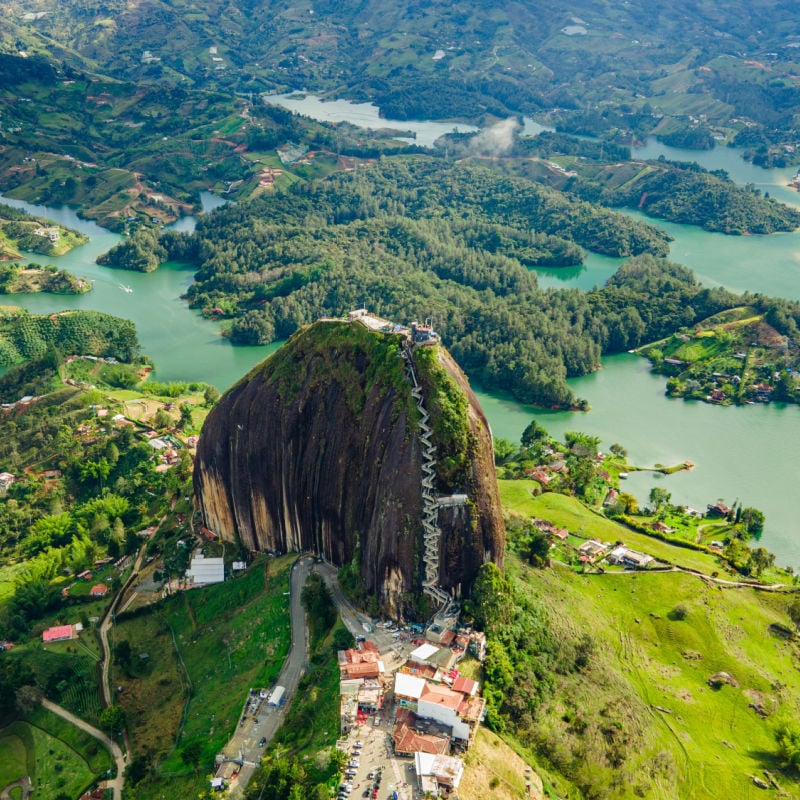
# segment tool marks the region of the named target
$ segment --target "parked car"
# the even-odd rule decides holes
[[[266,743],[266,739],[267,738],[263,737],[259,740],[258,745],[260,747],[264,747]]]

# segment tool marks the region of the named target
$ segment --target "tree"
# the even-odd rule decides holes
[[[114,651],[113,651],[115,663],[122,667],[129,674],[132,655],[132,651],[129,641],[126,639],[121,639],[114,647]]]
[[[627,450],[619,443],[615,443],[611,445],[609,449],[611,453],[622,460],[625,460],[628,454]]]
[[[800,627],[800,598],[795,598],[791,604],[788,609],[788,613],[790,617],[796,626]]]
[[[193,767],[195,773],[197,773],[202,753],[202,745],[199,740],[195,740],[188,743],[181,751],[181,758],[184,763]]]
[[[124,711],[118,705],[112,705],[104,709],[100,716],[100,727],[112,734],[121,732],[125,726],[126,722],[126,716]]]
[[[468,614],[473,617],[478,628],[485,629],[498,623],[507,621],[512,611],[511,594],[511,587],[500,570],[492,561],[480,567],[476,580],[473,585],[470,599],[465,605]]]
[[[570,454],[567,459],[567,464],[570,478],[573,484],[576,494],[585,498],[596,477],[595,465],[591,459]]]
[[[180,419],[177,426],[182,430],[185,430],[191,426],[193,422],[192,417],[192,405],[188,403],[182,403],[179,408],[180,412]]]
[[[623,507],[626,514],[635,515],[639,513],[639,508],[637,498],[629,493],[623,492],[618,495],[618,501]]]
[[[212,385],[208,385],[205,389],[204,394],[204,401],[206,406],[210,407],[216,404],[221,396],[219,391],[216,387]]]
[[[495,462],[497,465],[501,464],[511,457],[515,452],[515,448],[511,441],[502,437],[497,437],[493,439]]]
[[[164,429],[172,427],[173,423],[172,417],[167,412],[162,409],[159,409],[154,416],[153,423],[154,427],[158,429]]]
[[[785,765],[795,768],[800,770],[800,721],[787,716],[777,720],[772,731],[778,746],[778,751]]]
[[[668,504],[671,498],[671,493],[660,487],[653,487],[650,492],[649,497],[649,501],[654,508],[658,511],[663,506]]]
[[[573,454],[580,457],[589,458],[597,457],[600,441],[599,437],[592,436],[581,432],[566,431],[564,435],[565,442]]]
[[[773,566],[775,561],[775,555],[766,550],[764,547],[758,547],[752,551],[750,558],[750,567],[751,571],[756,577],[760,577],[764,570]]]
[[[38,686],[28,685],[23,685],[17,689],[15,697],[16,706],[21,712],[26,713],[34,710],[40,704],[43,697],[43,692]]]
[[[763,531],[765,520],[765,515],[759,510],[751,507],[747,507],[741,510],[740,523],[743,527],[749,537],[758,539]]]
[[[536,529],[532,529],[530,533],[528,555],[528,559],[532,566],[541,567],[547,565],[549,556],[550,547],[550,543],[546,534]]]
[[[525,447],[530,447],[537,442],[545,440],[549,438],[549,435],[546,429],[537,423],[536,420],[532,420],[522,433],[521,440],[521,444]]]

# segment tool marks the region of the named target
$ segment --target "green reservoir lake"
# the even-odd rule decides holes
[[[796,493],[800,480],[800,407],[764,405],[726,408],[666,398],[663,378],[649,374],[647,361],[628,354],[605,359],[599,372],[570,381],[575,393],[592,404],[589,412],[552,412],[525,406],[499,395],[477,392],[495,434],[517,442],[524,427],[534,417],[554,435],[575,429],[600,437],[605,447],[617,441],[628,449],[630,463],[671,465],[689,459],[697,465],[695,469],[666,477],[647,472],[631,474],[625,487],[644,500],[656,483],[672,493],[672,501],[702,509],[719,498],[760,508],[767,515],[762,543],[776,555],[780,564],[800,567],[800,502]],[[69,308],[91,308],[132,320],[136,325],[143,351],[155,360],[158,380],[203,380],[225,389],[278,346],[235,348],[220,336],[220,325],[204,319],[180,298],[192,281],[192,268],[170,263],[149,274],[125,272],[98,266],[93,260],[120,238],[78,217],[72,210],[47,208],[10,200],[3,201],[84,231],[92,241],[59,259],[28,255],[29,261],[51,262],[95,283],[93,291],[83,296],[16,295],[3,299],[42,314]],[[670,257],[693,268],[702,282],[800,300],[800,235],[728,237],[691,226],[672,225],[651,220],[674,236]],[[800,195],[785,187],[792,170],[759,170],[745,163],[736,151],[720,148],[709,154],[675,150],[651,143],[636,155],[698,161],[712,168],[725,168],[736,181],[758,182],[758,187],[789,202],[800,203]],[[539,272],[543,285],[590,287],[602,284],[616,269],[621,260],[590,256],[584,268]],[[206,211],[223,202],[207,193],[203,198]],[[189,217],[176,224],[181,229],[190,230],[195,221]]]

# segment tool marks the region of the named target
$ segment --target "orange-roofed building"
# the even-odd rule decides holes
[[[90,591],[90,596],[96,598],[101,598],[105,596],[109,591],[109,587],[105,584],[96,584]]]
[[[377,679],[380,675],[379,667],[377,662],[365,662],[367,663],[347,664],[340,665],[340,674],[342,679],[350,680],[355,679]]]
[[[474,696],[478,688],[478,682],[461,675],[459,675],[454,681],[452,685],[452,690],[469,696]]]

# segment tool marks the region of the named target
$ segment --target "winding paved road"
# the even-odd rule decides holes
[[[292,636],[292,644],[276,684],[285,687],[284,702],[280,708],[264,709],[259,716],[260,721],[257,727],[246,726],[237,730],[224,749],[225,754],[230,758],[238,758],[240,754],[244,762],[240,769],[236,785],[245,788],[261,759],[262,747],[258,747],[257,740],[262,737],[269,743],[283,722],[305,669],[308,656],[308,634],[305,612],[301,599],[302,591],[314,563],[313,558],[309,556],[302,556],[292,566],[290,586],[290,616]]]
[[[114,800],[122,800],[122,794],[124,786],[124,774],[126,763],[125,758],[120,747],[106,734],[70,712],[66,709],[44,698],[41,700],[43,707],[63,718],[98,740],[111,752],[116,764],[117,774],[114,779],[105,782],[106,786],[113,789]]]

